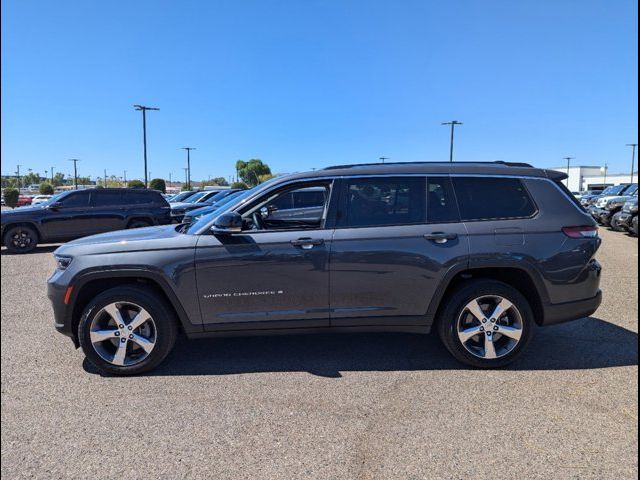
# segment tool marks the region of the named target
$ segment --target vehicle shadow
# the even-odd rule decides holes
[[[436,334],[428,335],[384,333],[366,334],[335,334],[246,337],[188,340],[180,337],[174,350],[161,366],[145,375],[156,376],[193,375],[220,375],[267,372],[306,372],[323,377],[338,378],[346,371],[458,370],[467,368],[454,360],[441,344]],[[638,365],[638,334],[594,317],[592,317],[561,325],[540,328],[523,356],[506,369],[515,371],[538,370],[592,369]],[[83,365],[87,372],[97,374],[97,370],[86,359]]]
[[[15,254],[10,252],[4,247],[1,248],[0,255],[5,256],[5,255],[9,256],[28,255],[36,254],[41,253],[51,253],[55,251],[61,244],[54,244],[52,245],[48,245],[38,246],[31,252],[27,253]]]

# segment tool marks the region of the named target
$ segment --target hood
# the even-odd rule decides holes
[[[218,209],[220,207],[213,205],[204,205],[204,206],[194,209],[189,212],[189,216],[193,216],[194,217],[199,215],[208,214]]]
[[[9,210],[4,210],[0,213],[2,217],[9,216],[14,216],[24,214],[28,214],[36,212],[40,212],[45,208],[41,205],[32,205],[28,206],[24,206]]]
[[[64,255],[85,255],[132,251],[155,250],[159,249],[170,248],[176,244],[176,236],[181,238],[189,235],[178,233],[176,225],[166,225],[116,231],[84,237],[67,243],[57,249],[56,253]]]
[[[191,207],[195,204],[194,203],[186,202],[170,202],[169,204],[172,210],[173,209],[181,209]]]

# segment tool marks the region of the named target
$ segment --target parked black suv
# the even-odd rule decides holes
[[[595,223],[561,182],[567,175],[520,164],[490,163],[408,163],[344,166],[276,178],[243,193],[217,211],[189,225],[157,227],[99,235],[71,242],[55,251],[58,267],[48,282],[48,293],[53,305],[56,328],[83,349],[86,356],[102,373],[135,374],[154,368],[167,356],[179,331],[193,338],[202,336],[339,331],[395,331],[423,333],[436,329],[449,351],[460,361],[475,367],[501,367],[515,359],[527,345],[537,325],[548,325],[592,315],[601,303],[600,266],[594,257],[601,243]],[[306,192],[304,206],[296,205],[296,192]]]
[[[144,189],[112,189],[73,190],[56,195],[47,201],[35,206],[18,208],[10,211],[3,211],[1,215],[1,242],[13,253],[26,253],[32,251],[38,243],[62,242],[89,235],[117,230],[167,224],[171,222],[169,204],[158,191]]]

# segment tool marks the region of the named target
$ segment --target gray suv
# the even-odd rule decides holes
[[[47,283],[57,330],[70,337],[101,372],[115,374],[137,374],[158,366],[170,351],[179,332],[191,338],[252,334],[373,331],[428,333],[435,329],[453,356],[470,367],[502,367],[521,355],[536,327],[591,316],[601,303],[600,266],[594,257],[601,243],[595,221],[561,183],[566,175],[521,164],[497,163],[409,163],[339,166],[313,172],[277,177],[241,194],[219,210],[189,225],[158,226],[91,236],[68,243],[54,252],[58,267]]]

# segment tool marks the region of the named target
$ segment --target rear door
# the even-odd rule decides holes
[[[468,240],[465,228],[459,221],[459,215],[450,179],[446,177],[433,177],[428,180],[424,175],[423,176],[348,178],[343,179],[330,260],[330,298],[332,326],[398,325],[425,324],[425,316],[432,297],[449,270],[468,262]]]
[[[124,211],[124,202],[121,190],[108,190],[96,189],[91,196],[91,212],[93,221],[90,227],[93,233],[102,233],[126,228],[126,223]]]

